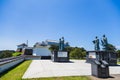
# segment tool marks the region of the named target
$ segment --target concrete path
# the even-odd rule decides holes
[[[50,60],[33,60],[31,64],[25,73],[23,77],[24,78],[34,78],[47,77],[51,77],[66,76],[74,76],[91,75],[91,64],[87,63],[85,63],[85,60],[71,60],[71,62],[67,63],[61,63],[63,62],[59,63],[57,62],[53,62]],[[120,66],[110,66],[110,74],[120,74]]]

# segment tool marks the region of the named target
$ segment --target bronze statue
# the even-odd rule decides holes
[[[103,47],[103,51],[104,49],[106,51],[108,48],[108,43],[107,38],[104,34],[103,37],[101,41]]]
[[[64,50],[64,37],[63,37],[59,39],[59,50],[62,51]]]
[[[95,37],[97,38],[93,41],[94,45],[94,49],[97,51],[101,50],[100,49],[99,44],[99,40],[97,36]]]
[[[61,50],[61,39],[59,39],[59,50]]]

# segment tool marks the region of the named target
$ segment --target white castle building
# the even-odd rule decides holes
[[[33,52],[32,53],[33,56],[51,56],[51,50],[50,52],[49,48],[51,45],[55,45],[59,46],[59,41],[53,40],[45,40],[47,41],[37,42],[36,42],[32,48],[31,48]],[[65,48],[67,46],[69,46],[68,42],[66,42],[65,44]],[[18,48],[19,50],[19,45]],[[23,48],[24,48],[24,47],[23,46]]]
[[[50,56],[51,54],[51,50],[50,52],[49,48],[51,45],[55,45],[59,46],[59,41],[53,40],[47,40],[45,41],[40,42],[42,43],[39,42],[35,43],[34,47],[33,48],[33,55],[36,56]],[[69,46],[68,41],[67,43],[66,41],[65,46]]]
[[[38,47],[34,47],[33,50],[33,56],[50,56],[51,55],[51,51],[50,51],[48,46],[36,46]]]

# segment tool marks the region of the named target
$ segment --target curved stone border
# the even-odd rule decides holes
[[[0,73],[2,73],[7,70],[11,68],[25,60],[24,57],[25,56],[20,56],[18,57],[14,57],[2,59],[0,61]]]

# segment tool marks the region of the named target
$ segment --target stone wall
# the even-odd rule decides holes
[[[1,73],[9,69],[22,62],[23,60],[24,62],[24,57],[22,56],[17,57],[13,58],[14,57],[10,58],[2,59],[0,61],[0,73]]]

